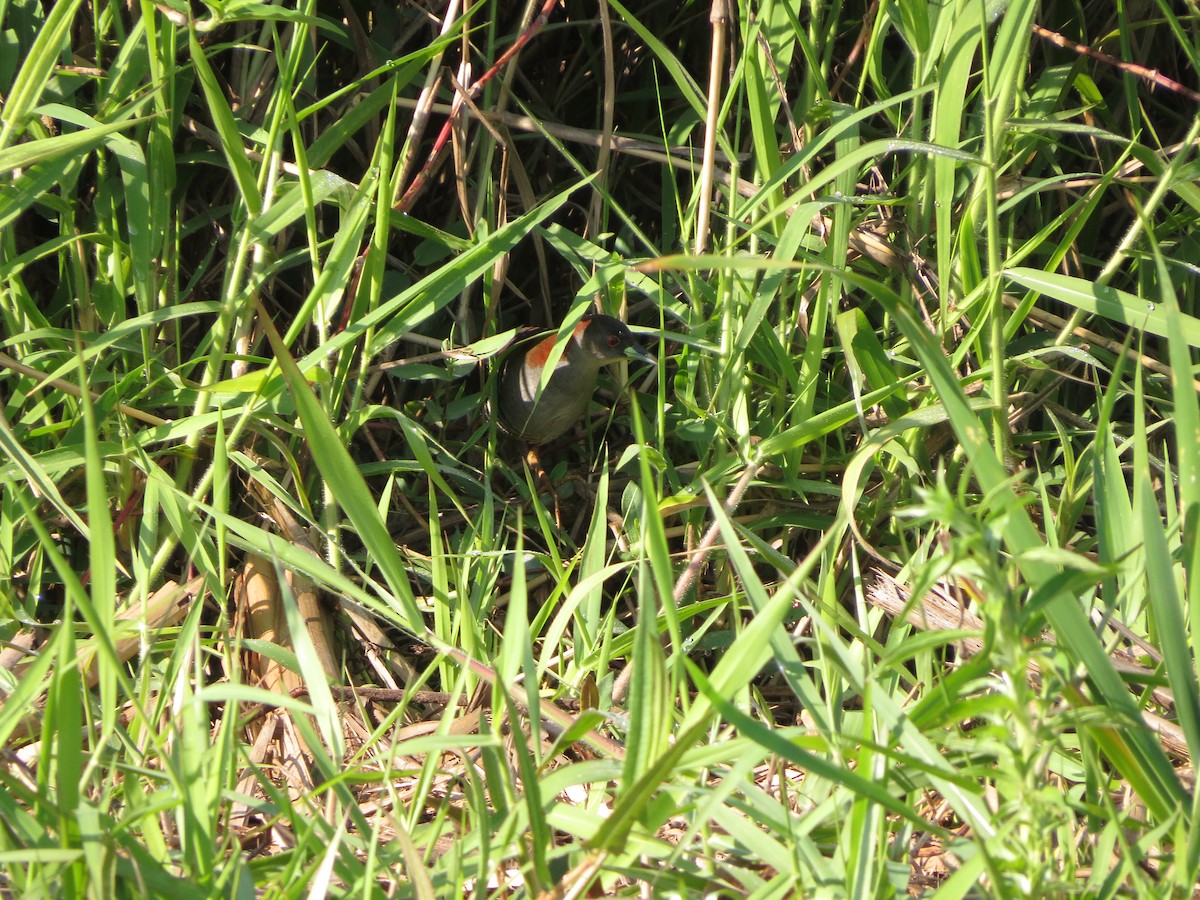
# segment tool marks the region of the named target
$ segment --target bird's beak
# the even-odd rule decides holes
[[[657,358],[637,343],[631,343],[625,350],[625,356],[630,357],[652,365],[657,365]]]

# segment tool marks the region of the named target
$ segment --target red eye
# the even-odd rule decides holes
[[[610,335],[607,339],[607,345],[611,348],[615,348],[619,345],[620,341],[619,337],[615,335]]]

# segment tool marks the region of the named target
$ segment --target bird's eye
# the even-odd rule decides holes
[[[620,341],[619,337],[616,335],[610,335],[607,339],[607,345],[611,348],[615,348],[619,345]]]

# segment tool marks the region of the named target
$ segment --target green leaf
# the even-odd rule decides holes
[[[1087,312],[1099,315],[1129,327],[1137,328],[1162,337],[1178,335],[1192,348],[1200,347],[1200,319],[1183,313],[1176,308],[1172,311],[1164,304],[1138,297],[1127,292],[1076,277],[1020,267],[1004,270],[1004,275],[1013,282]]]
[[[0,151],[0,174],[53,161],[68,155],[77,156],[84,155],[99,146],[108,136],[146,121],[142,118],[100,125],[83,130],[21,143]]]
[[[405,626],[416,636],[424,633],[423,617],[416,603],[409,580],[408,567],[394,544],[366,483],[355,462],[346,450],[341,437],[264,311],[259,311],[266,334],[294,399],[308,445],[319,470],[330,485],[333,496],[345,511],[376,566],[380,569],[393,596],[399,604]]]
[[[0,112],[0,151],[6,150],[24,130],[32,110],[51,79],[51,72],[59,60],[76,14],[82,4],[80,0],[63,0],[50,5],[45,21],[41,25]]]
[[[206,52],[199,42],[194,32],[189,32],[189,47],[192,60],[220,140],[220,147],[238,187],[245,207],[252,219],[257,216],[262,207],[262,198],[246,149],[231,108],[222,91],[219,82],[208,61]]]

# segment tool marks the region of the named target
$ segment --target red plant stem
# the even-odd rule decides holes
[[[1181,94],[1194,102],[1200,102],[1200,93],[1193,90],[1163,75],[1156,70],[1137,64],[1123,61],[1103,52],[1071,40],[1058,33],[1036,24],[1031,25],[1033,33],[1059,46],[1093,58],[1122,70],[1156,85]]]
[[[486,84],[547,24],[550,13],[558,0],[545,0],[542,8],[526,30],[518,38],[484,74],[470,86],[466,93],[472,99],[478,95]],[[457,104],[445,122],[435,141],[429,158],[394,208],[396,211],[407,212],[411,207],[425,186],[432,172],[440,161],[447,145]]]
[[[394,207],[396,211],[407,213],[425,187],[432,172],[440,162],[448,142],[454,118],[461,101],[455,102],[435,141],[429,158]],[[466,92],[467,96],[473,99],[492,78],[547,24],[550,13],[558,0],[546,0],[542,8],[526,30],[513,44]],[[357,279],[353,278],[343,300],[344,309],[336,330],[340,333],[347,327],[353,304],[352,299],[357,291]],[[360,255],[355,274],[361,274],[370,246],[368,245]]]

